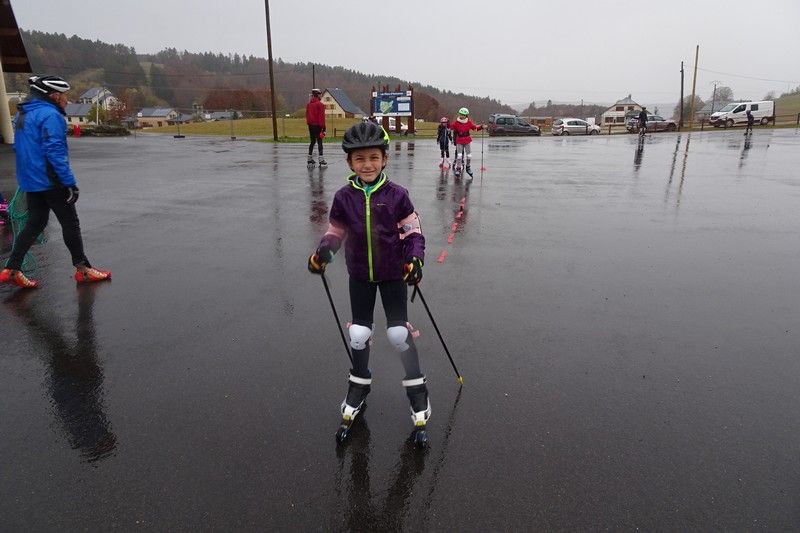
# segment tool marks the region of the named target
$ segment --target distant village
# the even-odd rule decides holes
[[[174,107],[144,107],[132,113],[128,112],[123,104],[107,87],[92,87],[66,106],[66,117],[68,125],[80,127],[111,123],[119,124],[130,129],[141,129],[197,122],[209,122],[234,120],[255,112],[250,111],[244,112],[237,110],[206,110],[202,104],[194,104],[191,112],[184,112]],[[360,119],[370,116],[352,101],[345,91],[339,88],[325,88],[321,99],[326,109],[326,116],[330,118],[353,118]],[[638,115],[643,107],[628,95],[610,106],[598,117],[589,117],[589,122],[605,126],[623,126],[630,118]],[[703,120],[729,103],[725,101],[707,102],[701,109],[695,112],[696,120]],[[550,127],[555,117],[546,116],[531,116],[523,118],[540,127]],[[28,94],[20,92],[8,93],[9,103],[17,103],[23,100]],[[110,118],[116,112],[118,119]]]
[[[131,129],[159,127],[196,122],[208,122],[234,120],[256,112],[236,110],[206,110],[202,104],[194,104],[191,112],[182,112],[174,107],[144,107],[129,115],[124,105],[109,89],[102,87],[93,87],[81,94],[75,102],[68,103],[65,110],[67,123],[73,127],[93,126],[110,123],[119,124]],[[341,88],[327,88],[321,97],[326,109],[326,115],[330,118],[363,118],[367,116],[362,109],[357,106]],[[27,93],[21,92],[8,93],[9,103],[14,104],[21,102],[27,97]],[[108,119],[114,113],[118,115],[119,119]]]

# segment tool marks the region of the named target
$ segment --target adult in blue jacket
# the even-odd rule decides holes
[[[28,221],[16,239],[5,268],[0,273],[0,282],[12,284],[24,288],[36,288],[39,282],[30,279],[21,272],[23,259],[37,237],[46,227],[50,211],[55,214],[62,228],[64,241],[72,256],[73,264],[76,268],[75,279],[79,282],[103,281],[111,278],[111,272],[93,268],[84,253],[79,221],[75,206],[79,193],[75,177],[70,167],[66,137],[65,109],[67,102],[66,92],[71,88],[66,81],[56,76],[34,76],[29,78],[30,98],[19,105],[19,111],[15,118],[15,131],[16,175],[19,188],[26,193],[28,209]]]

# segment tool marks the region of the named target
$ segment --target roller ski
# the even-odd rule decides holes
[[[454,160],[453,169],[454,175],[457,179],[461,176],[462,172],[462,163],[461,159],[457,157],[455,161]]]
[[[343,445],[348,436],[356,417],[366,406],[365,401],[366,397],[370,391],[371,378],[361,378],[350,374],[348,382],[348,393],[341,405],[342,420],[339,428],[336,433],[336,440],[339,445]]]
[[[427,422],[431,415],[431,407],[425,382],[426,382],[425,376],[419,378],[410,380],[404,380],[403,385],[406,389],[406,393],[409,399],[414,427],[413,439],[416,447],[420,449],[426,449],[429,444],[429,439],[427,433]]]
[[[325,167],[327,166],[327,162],[322,158],[320,158],[319,162],[319,166],[321,167]]]
[[[316,166],[316,162],[310,155],[307,161],[307,167],[309,168],[313,168]]]
[[[446,158],[442,158],[442,160],[439,165],[438,165],[440,169],[445,170],[449,169],[450,165],[450,161]]]
[[[473,173],[470,166],[468,165],[465,170],[468,175],[470,178],[471,180],[473,177]]]

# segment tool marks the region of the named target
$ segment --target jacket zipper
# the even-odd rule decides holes
[[[366,233],[367,243],[369,276],[370,282],[374,282],[373,261],[372,247],[371,230],[371,219],[370,198],[372,193],[381,187],[385,178],[383,174],[381,174],[378,184],[368,192],[363,188],[352,182],[353,186],[361,190],[365,196],[366,218],[365,222],[366,226]]]

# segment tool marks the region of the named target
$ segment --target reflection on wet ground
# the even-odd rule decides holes
[[[423,451],[418,450],[414,444],[413,433],[399,445],[399,459],[392,467],[386,490],[377,490],[371,482],[370,456],[376,443],[372,442],[367,410],[355,429],[353,438],[347,445],[336,448],[338,464],[334,482],[334,492],[339,500],[335,507],[341,510],[341,514],[335,513],[329,525],[331,530],[361,530],[365,528],[378,531],[427,530],[430,522],[431,504],[439,482],[439,476],[447,460],[447,448],[455,421],[462,390],[459,389],[450,411],[440,443],[436,448]]]
[[[90,463],[104,459],[112,455],[116,447],[116,438],[104,410],[104,377],[98,354],[99,349],[95,336],[93,308],[97,286],[83,286],[78,289],[77,298],[78,307],[74,327],[74,337],[62,330],[57,317],[29,301],[32,295],[31,291],[16,291],[3,302],[22,322],[31,342],[42,346],[47,367],[46,383],[45,387],[55,414],[71,447],[80,451],[82,457]]]
[[[375,335],[370,402],[343,449],[333,442],[348,368],[324,289],[306,270],[306,260],[327,225],[328,206],[349,172],[342,155],[326,149],[327,169],[306,169],[306,145],[275,145],[218,139],[76,139],[70,148],[81,183],[81,222],[89,257],[115,272],[112,284],[76,288],[57,225],[50,224],[47,244],[35,247],[42,287],[28,294],[0,286],[0,473],[0,512],[4,529],[454,530],[458,531],[640,529],[794,530],[797,524],[800,435],[799,359],[800,277],[798,270],[800,137],[792,130],[763,130],[746,137],[741,132],[653,134],[639,144],[636,137],[484,139],[485,171],[460,180],[440,168],[436,143],[402,139],[389,150],[388,176],[409,190],[427,239],[424,294],[466,383],[461,389],[421,303],[409,304],[410,319],[423,333],[416,341],[431,391],[430,449],[421,455],[408,443],[411,425],[397,358],[383,335]],[[350,319],[344,258],[337,257],[327,271],[331,294],[344,322]],[[475,169],[481,146],[473,144]]]

